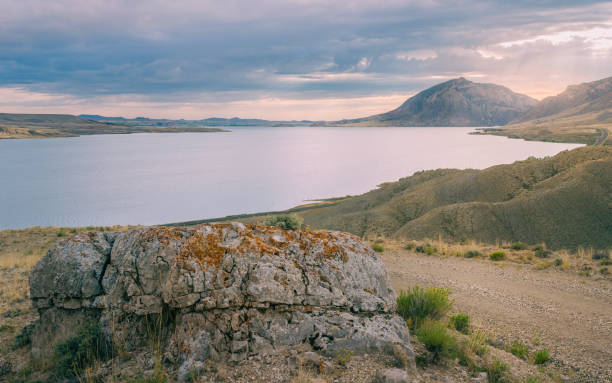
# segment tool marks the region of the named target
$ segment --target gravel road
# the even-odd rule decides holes
[[[545,348],[550,351],[553,362],[568,381],[612,382],[612,281],[599,277],[584,277],[567,272],[552,270],[535,270],[527,266],[494,263],[488,260],[430,256],[413,254],[406,251],[390,251],[382,254],[394,288],[398,291],[414,285],[427,286],[443,286],[451,289],[455,301],[454,310],[469,313],[475,326],[490,331],[499,340],[507,344],[518,338],[527,342],[533,350]]]

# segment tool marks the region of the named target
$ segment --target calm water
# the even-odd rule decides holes
[[[528,142],[501,137],[467,135],[471,128],[249,128],[232,128],[232,133],[201,133],[106,135],[34,140],[0,140],[0,228],[19,228],[40,225],[79,226],[125,224],[154,224],[223,216],[233,214],[285,209],[301,204],[304,200],[363,193],[383,182],[396,180],[420,170],[445,167],[462,168],[481,168],[536,156],[552,155],[580,145]]]

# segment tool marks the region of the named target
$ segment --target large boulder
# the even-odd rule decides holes
[[[79,327],[89,323],[97,323],[110,339],[129,351],[144,346],[153,331],[158,334],[166,360],[175,361],[185,372],[208,359],[238,361],[258,353],[269,353],[280,347],[308,343],[321,354],[333,356],[345,350],[361,353],[382,351],[412,355],[408,329],[402,319],[395,314],[395,296],[381,260],[358,238],[346,233],[326,231],[285,231],[279,228],[228,223],[186,228],[146,228],[117,233],[86,232],[56,244],[36,266],[30,275],[31,297],[41,316],[33,333],[32,352],[35,359],[48,357],[56,344],[75,334]]]

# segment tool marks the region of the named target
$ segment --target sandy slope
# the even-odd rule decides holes
[[[609,280],[583,277],[573,274],[550,270],[537,270],[510,264],[502,265],[483,260],[417,255],[404,251],[390,251],[382,254],[394,287],[397,291],[416,284],[423,286],[443,286],[452,289],[455,302],[455,310],[469,313],[475,326],[491,330],[500,343],[510,343],[517,338],[529,343],[531,349],[547,348],[551,353],[554,362],[571,381],[612,381],[612,284]]]

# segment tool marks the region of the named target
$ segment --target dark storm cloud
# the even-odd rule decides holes
[[[448,78],[463,75],[506,83],[519,78],[554,76],[567,73],[568,78],[581,78],[578,67],[589,68],[592,79],[610,74],[604,72],[612,66],[609,40],[596,46],[593,39],[582,35],[561,41],[547,40],[528,41],[538,36],[554,36],[565,31],[612,30],[612,7],[609,2],[583,1],[341,1],[84,1],[3,0],[0,18],[0,86],[25,88],[33,92],[70,94],[84,99],[103,95],[146,94],[152,100],[188,99],[197,94],[231,94],[235,97],[252,97],[257,94],[348,97],[395,92],[411,92]],[[499,45],[511,41],[519,41],[513,45]]]

